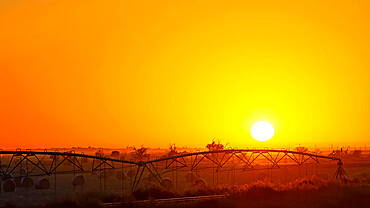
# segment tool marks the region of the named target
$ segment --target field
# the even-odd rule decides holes
[[[36,189],[32,187],[17,187],[15,192],[1,192],[0,199],[0,207],[37,207],[44,206],[49,207],[64,206],[70,203],[74,206],[87,207],[97,206],[109,202],[125,202],[127,206],[135,206],[129,203],[138,200],[153,200],[159,198],[212,195],[226,195],[221,199],[184,203],[170,203],[164,206],[169,207],[206,207],[242,207],[247,203],[259,207],[273,206],[284,207],[279,204],[294,207],[301,206],[315,207],[319,204],[331,206],[352,204],[352,207],[359,207],[368,201],[370,194],[369,188],[370,176],[370,154],[366,150],[357,155],[342,154],[343,167],[348,176],[342,180],[331,180],[337,169],[337,161],[321,159],[318,163],[310,157],[305,163],[298,165],[288,157],[283,157],[276,166],[266,158],[261,156],[245,155],[246,158],[255,159],[249,166],[244,163],[234,155],[230,154],[215,153],[210,156],[205,157],[195,166],[191,165],[200,160],[193,156],[173,160],[164,160],[153,163],[153,167],[143,170],[141,180],[135,180],[141,173],[135,165],[116,163],[104,163],[92,171],[93,163],[97,164],[96,160],[84,158],[76,158],[84,169],[83,172],[71,162],[64,162],[57,168],[57,172],[46,175],[36,168],[32,170],[33,164],[29,161],[14,157],[10,167],[7,167],[12,159],[10,155],[2,155],[1,160],[2,170],[11,169],[17,162],[21,162],[22,166],[17,166],[13,172],[13,177],[18,178],[22,177],[21,169],[28,167],[29,175],[35,182],[37,178],[46,178],[50,184],[47,189]],[[90,148],[88,149],[73,149],[77,152],[83,152],[88,155],[93,155],[97,152],[115,157],[112,151],[119,151],[119,157],[128,160],[132,160],[134,149],[107,149],[101,150]],[[146,160],[158,159],[169,156],[169,149],[147,149],[146,154],[150,155]],[[81,186],[73,186],[72,179],[80,175],[84,177],[85,183]],[[53,158],[49,156],[42,158],[43,167],[53,167]],[[183,154],[200,151],[193,149],[176,149]],[[229,158],[219,170],[214,160],[225,161]],[[152,175],[155,170],[159,172],[162,184]],[[271,157],[282,157],[275,153],[271,153]],[[328,155],[332,152],[326,151],[319,154]],[[331,200],[323,199],[322,195]],[[139,183],[134,188],[135,181]],[[71,151],[69,149],[58,151]],[[114,169],[109,166],[114,164]],[[306,158],[300,158],[303,162]],[[163,184],[164,179],[168,182]],[[62,161],[62,157],[57,161]],[[2,186],[6,182],[2,181]],[[265,200],[266,196],[270,200]]]

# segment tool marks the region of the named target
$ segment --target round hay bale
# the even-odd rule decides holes
[[[165,178],[161,181],[161,185],[166,189],[171,189],[173,185],[173,183],[171,179],[169,178]]]
[[[3,175],[2,179],[3,181],[12,179],[13,177],[14,176],[10,173],[5,173],[7,174]]]
[[[48,179],[46,178],[39,178],[35,180],[35,189],[49,189],[50,185],[50,183]]]
[[[126,174],[128,177],[134,177],[136,175],[136,171],[132,169],[129,169]]]
[[[21,181],[22,182],[22,186],[25,187],[32,187],[34,184],[33,179],[28,177],[23,177]]]
[[[127,178],[127,174],[126,173],[122,171],[118,171],[117,173],[116,171],[116,179],[121,180],[125,180]]]
[[[27,171],[25,168],[20,168],[20,176],[27,176],[28,172]]]
[[[3,185],[3,188],[4,192],[15,192],[16,188],[16,183],[13,181],[9,179],[5,180],[5,181]]]
[[[73,177],[71,182],[72,184],[72,186],[83,186],[85,184],[85,180],[83,175],[78,175],[74,177]]]
[[[194,183],[197,177],[195,173],[191,172],[189,173],[187,173],[185,177],[187,182],[192,183]]]
[[[194,184],[198,187],[206,187],[207,185],[207,184],[206,180],[202,178],[199,178],[195,180]]]
[[[16,185],[18,187],[22,187],[21,177],[20,179],[20,177],[16,177],[16,178],[11,179]]]

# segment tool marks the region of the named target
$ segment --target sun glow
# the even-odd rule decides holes
[[[260,122],[256,122],[251,128],[250,132],[252,137],[256,140],[261,141],[265,141],[269,140],[273,137],[275,132],[273,127],[269,122],[263,121],[258,121]]]
[[[103,1],[99,0],[29,1],[24,0],[12,1],[0,0],[0,139],[0,148],[40,148],[72,146],[122,147],[122,145],[168,148],[170,142],[179,146],[202,147],[214,137],[234,147],[283,147],[315,144],[326,147],[330,145],[340,146],[369,145],[370,99],[370,64],[369,57],[370,35],[370,1],[292,1],[247,1],[243,0],[229,1]],[[260,142],[250,136],[252,124],[259,121],[268,121],[274,126],[276,136],[266,142]]]

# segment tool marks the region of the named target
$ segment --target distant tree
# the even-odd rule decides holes
[[[132,147],[133,151],[134,150],[131,154],[132,159],[141,161],[145,159],[149,159],[150,155],[150,154],[147,153],[148,149],[149,148],[147,148],[142,145],[141,148]]]
[[[178,152],[177,148],[175,144],[169,144],[169,150],[171,151],[168,152],[168,156],[173,156],[178,154]]]
[[[308,148],[303,146],[298,146],[300,147],[296,147],[295,150],[298,152],[304,153],[308,152]]]
[[[110,155],[111,158],[116,158],[116,159],[120,158],[120,152],[118,151],[112,151]]]
[[[97,152],[95,152],[96,157],[97,156],[102,156],[100,157],[104,156],[104,153],[102,147],[100,150],[99,148]]]
[[[211,143],[207,144],[206,147],[209,151],[213,151],[222,150],[226,148],[227,144],[225,145],[222,144],[220,140],[215,141],[214,138]]]

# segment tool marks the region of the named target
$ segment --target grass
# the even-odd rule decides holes
[[[211,207],[228,207],[239,208],[248,206],[249,207],[367,207],[370,203],[370,187],[368,184],[340,183],[330,183],[315,177],[309,179],[302,179],[286,184],[282,184],[272,183],[268,181],[260,181],[249,185],[233,186],[225,192],[223,192],[229,194],[224,199],[218,200],[212,200],[182,205],[174,205],[171,207],[202,207],[206,208]],[[210,193],[214,193],[214,190],[210,190]]]
[[[83,208],[87,207],[91,208],[100,207],[101,203],[116,202],[126,202],[126,207],[164,207],[185,208],[192,207],[213,208],[217,207],[224,208],[259,207],[300,207],[304,208],[317,207],[367,207],[370,203],[370,187],[368,183],[360,183],[357,181],[348,181],[345,183],[332,183],[316,177],[300,179],[290,183],[276,183],[266,180],[243,185],[236,185],[229,187],[221,187],[223,186],[214,187],[190,188],[180,193],[167,190],[159,186],[152,185],[139,189],[128,195],[123,195],[92,191],[84,193],[76,193],[75,195],[53,200],[42,205],[45,208],[53,207],[54,208]],[[136,200],[157,199],[192,196],[217,195],[224,194],[226,198],[185,203],[170,203],[163,205],[135,205],[132,202]],[[13,203],[8,203],[5,207],[16,207]]]
[[[230,207],[246,207],[247,204],[250,207],[366,207],[370,202],[370,185],[349,183],[345,184],[331,183],[315,177],[308,179],[301,179],[287,184],[273,183],[269,181],[260,181],[247,185],[241,185],[230,187],[210,187],[189,189],[182,193],[174,193],[157,186],[149,187],[145,189],[139,189],[133,193],[133,197],[138,200],[176,197],[187,196],[194,196],[220,194],[228,194],[224,199],[216,200],[208,200],[199,202],[182,204],[166,204],[165,207]],[[72,200],[66,200],[59,202],[55,202],[45,207],[98,207],[98,204],[105,201],[130,201],[130,198],[125,198],[109,195],[104,195],[93,193],[81,195]],[[160,204],[156,207],[162,207]]]

